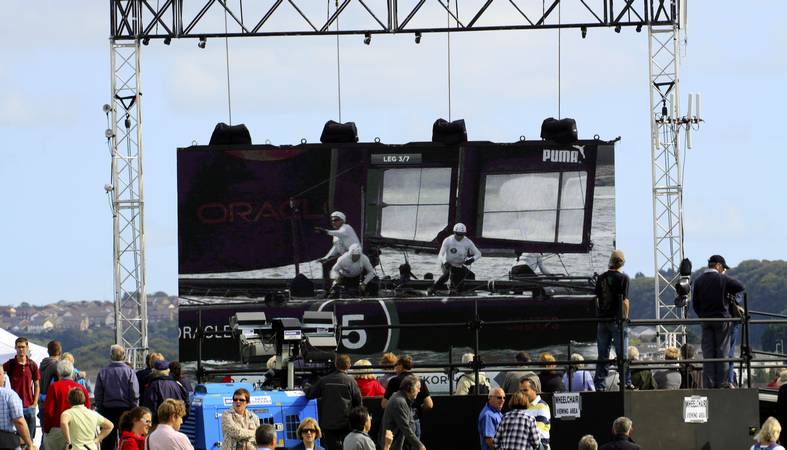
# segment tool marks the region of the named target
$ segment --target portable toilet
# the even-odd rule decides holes
[[[254,390],[250,383],[208,383],[197,386],[191,400],[189,415],[181,427],[181,431],[187,435],[196,450],[216,450],[220,448],[223,437],[221,426],[222,413],[232,408],[232,395],[239,387],[250,391],[250,401],[247,409],[258,416],[261,424],[268,423],[273,425],[277,433],[277,447],[291,447],[298,443],[297,429],[301,421],[309,416],[318,420],[316,400],[307,400],[303,391],[297,390],[286,391],[280,390]]]

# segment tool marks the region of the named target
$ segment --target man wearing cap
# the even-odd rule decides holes
[[[185,403],[188,412],[188,394],[184,386],[177,381],[170,373],[169,364],[168,360],[159,360],[155,362],[151,373],[150,380],[141,403],[146,407],[152,411],[157,411],[159,406],[167,399],[181,400]],[[155,417],[153,423],[158,423]]]
[[[693,292],[693,308],[699,318],[730,318],[729,307],[730,298],[743,291],[745,287],[737,280],[723,273],[728,267],[724,258],[719,255],[712,255],[708,261],[708,270],[701,275],[694,281]],[[730,338],[731,322],[715,322],[713,323],[702,323],[702,350],[704,359],[719,358],[726,358],[730,347]],[[705,362],[703,366],[704,388],[712,388],[731,387],[726,376],[726,370],[727,364],[723,362]]]
[[[472,241],[466,237],[467,230],[463,223],[457,223],[453,228],[454,233],[444,239],[438,255],[438,259],[441,265],[443,273],[429,289],[428,293],[432,294],[435,288],[444,286],[444,284],[450,277],[452,290],[456,290],[466,276],[467,266],[480,259],[481,253]]]
[[[623,342],[620,342],[621,331],[618,327],[618,319],[627,320],[629,315],[630,300],[628,296],[629,284],[629,277],[621,270],[625,262],[623,250],[616,249],[611,254],[608,265],[608,271],[599,276],[596,282],[595,291],[597,302],[597,318],[606,320],[597,323],[597,338],[598,360],[608,362],[611,345],[614,340],[617,355],[625,357],[628,346],[629,331],[626,322],[622,322],[623,330]],[[594,380],[594,384],[597,391],[607,390],[606,379],[609,373],[609,363],[597,363]],[[633,389],[630,370],[625,370],[625,383],[627,388]],[[618,368],[619,374],[622,368]]]
[[[317,261],[321,263],[323,268],[323,279],[326,290],[330,283],[330,272],[337,259],[349,251],[351,245],[356,244],[360,245],[360,241],[355,231],[352,226],[346,223],[346,217],[344,213],[339,211],[333,211],[330,216],[332,230],[319,227],[315,227],[315,231],[332,236],[332,246],[328,253]]]
[[[375,277],[374,269],[367,256],[363,254],[360,244],[352,244],[347,252],[338,258],[331,271],[330,275],[333,282],[331,289],[331,294],[336,294],[335,290],[336,286],[353,287],[357,286],[361,296],[366,293],[366,287],[371,280]],[[360,279],[363,275],[363,280]]]

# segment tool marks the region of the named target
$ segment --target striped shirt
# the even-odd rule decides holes
[[[529,416],[535,419],[541,438],[541,442],[548,447],[550,442],[551,414],[549,405],[538,395],[534,401],[530,402],[526,412]]]
[[[541,441],[535,420],[527,413],[527,410],[512,410],[505,414],[497,429],[494,439],[494,445],[495,449],[504,450],[536,450],[539,448]]]

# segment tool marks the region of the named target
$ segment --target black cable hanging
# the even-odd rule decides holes
[[[341,68],[340,49],[339,22],[339,14],[336,17],[336,49],[337,71],[337,93],[338,115],[338,122],[342,122],[341,88]],[[326,10],[326,21],[330,19],[330,0],[328,0]],[[335,0],[335,7],[338,12],[339,1]]]
[[[224,12],[225,40],[225,52],[227,83],[227,92],[228,114],[229,125],[232,125],[232,114],[231,91],[230,64],[228,38],[226,35],[228,34],[228,21],[227,16],[228,14],[226,5],[225,3]]]

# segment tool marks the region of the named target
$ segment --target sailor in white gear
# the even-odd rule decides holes
[[[375,272],[368,257],[362,253],[362,250],[359,244],[352,244],[348,252],[339,257],[332,269],[330,275],[333,282],[333,287],[340,285],[347,287],[358,283],[359,292],[363,295],[367,284],[375,277]],[[363,275],[363,281],[360,280]]]
[[[466,267],[473,263],[481,257],[481,253],[472,241],[466,237],[466,226],[462,223],[457,223],[453,228],[454,233],[443,240],[442,245],[438,254],[438,258],[443,270],[443,274],[434,284],[430,289],[430,293],[436,287],[442,286],[450,276],[452,288],[456,288],[464,278],[467,271]]]
[[[326,229],[319,227],[315,227],[315,231],[323,233],[332,236],[332,246],[328,253],[323,257],[317,260],[322,264],[323,272],[323,281],[326,291],[330,282],[329,275],[335,261],[349,250],[351,245],[360,243],[359,239],[352,226],[346,223],[346,218],[345,214],[339,211],[335,211],[330,214],[332,230]]]
[[[334,211],[330,217],[333,230],[330,230],[318,227],[314,228],[318,231],[333,237],[333,245],[327,254],[318,261],[323,262],[328,260],[337,258],[349,251],[351,245],[360,243],[359,239],[352,226],[346,223],[346,218],[345,214],[339,211]]]

